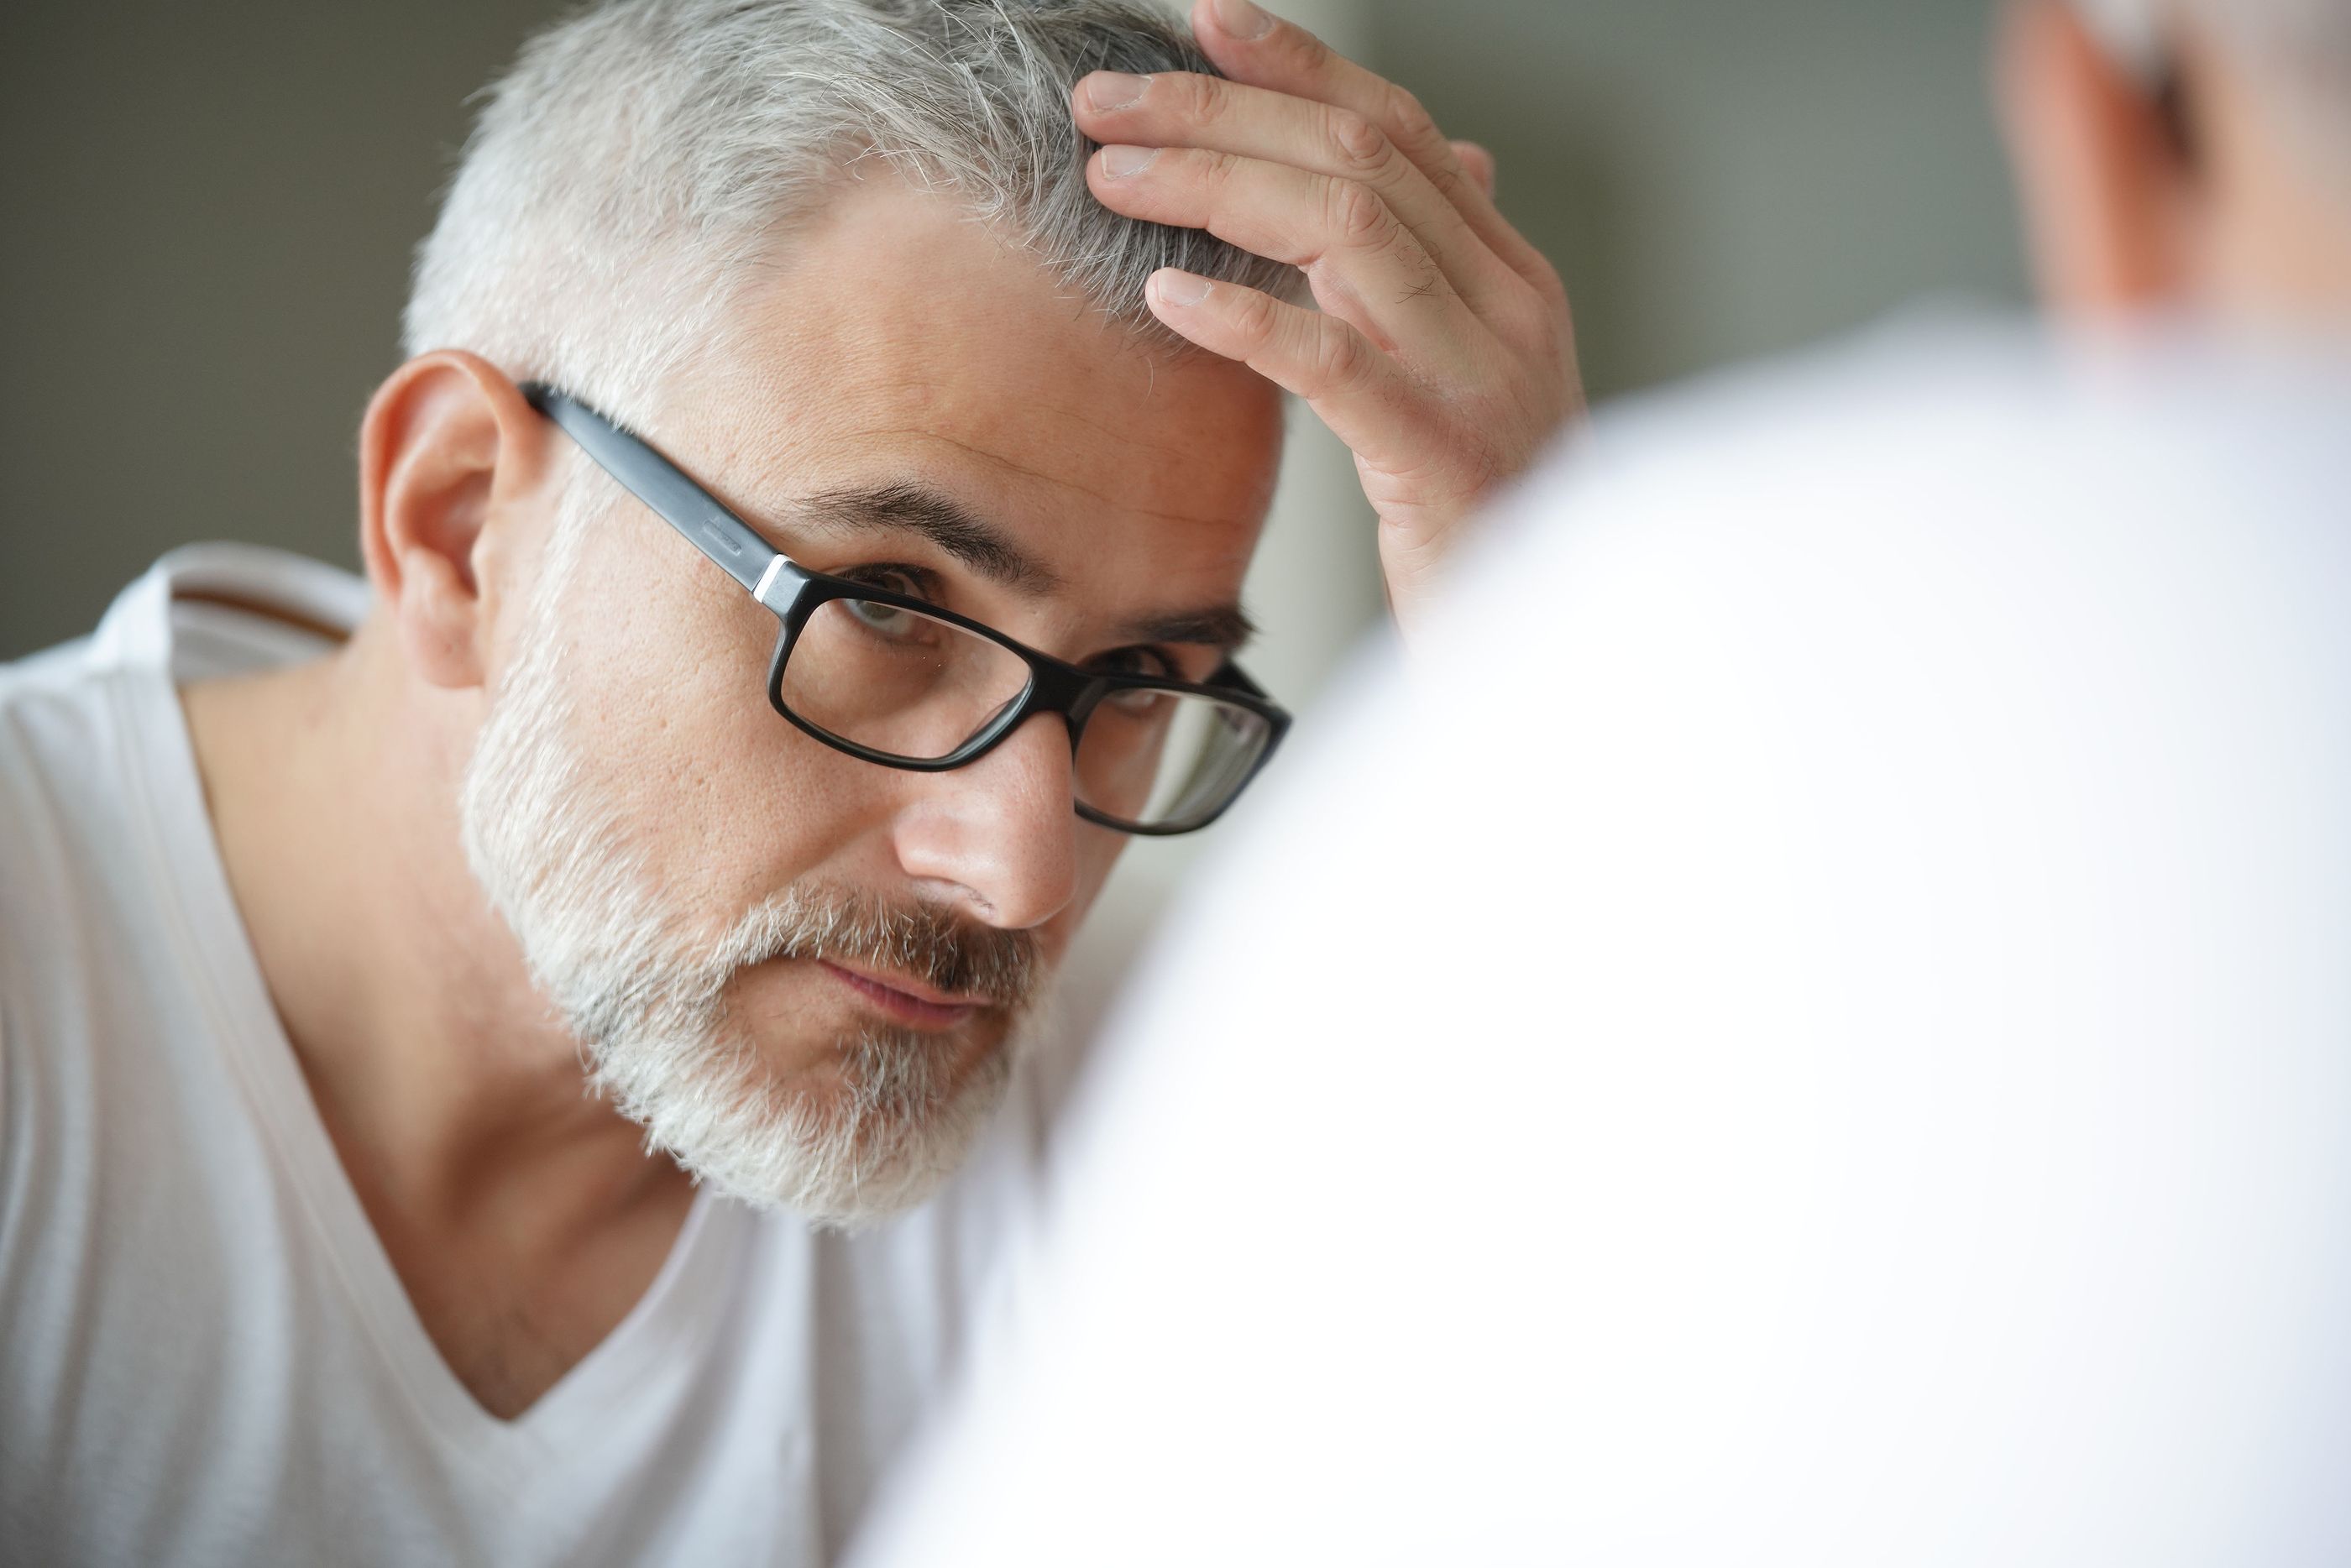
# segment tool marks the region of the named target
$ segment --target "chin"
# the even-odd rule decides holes
[[[595,1051],[594,1085],[644,1130],[649,1147],[665,1154],[712,1191],[765,1211],[792,1214],[817,1227],[850,1231],[904,1213],[934,1195],[957,1170],[1005,1098],[1015,1053],[1002,1034],[965,1045],[930,1033],[868,1026],[841,1040],[820,1088],[798,1075],[779,1076],[760,1064],[760,1052],[710,1041],[704,1049],[682,1050],[676,1042],[608,1044]]]

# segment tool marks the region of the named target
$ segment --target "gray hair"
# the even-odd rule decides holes
[[[1068,94],[1092,69],[1214,71],[1183,26],[1138,0],[619,0],[576,14],[528,40],[512,70],[493,87],[417,265],[402,336],[408,355],[450,346],[479,352],[516,378],[555,380],[631,421],[645,418],[663,382],[696,351],[726,346],[731,304],[791,231],[870,167],[940,195],[1037,260],[1052,278],[1149,342],[1177,344],[1141,302],[1145,279],[1162,265],[1291,295],[1298,274],[1200,232],[1137,221],[1102,208],[1086,187],[1083,164],[1092,149],[1071,123]]]

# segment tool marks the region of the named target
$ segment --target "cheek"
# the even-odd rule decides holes
[[[755,683],[751,691],[730,704],[722,701],[714,730],[697,750],[695,784],[688,808],[696,820],[681,833],[702,865],[723,877],[733,891],[736,914],[799,881],[856,842],[876,815],[883,793],[873,777],[879,770],[824,747],[794,729],[768,705]]]
[[[767,701],[765,681],[774,619],[759,610],[753,625],[726,606],[680,594],[697,614],[663,618],[649,611],[646,597],[599,621],[600,635],[577,649],[574,693],[583,783],[611,803],[630,847],[646,866],[664,903],[700,934],[719,935],[751,907],[797,880],[857,833],[860,809],[870,809],[877,792],[856,788],[863,764],[825,748],[791,727]]]

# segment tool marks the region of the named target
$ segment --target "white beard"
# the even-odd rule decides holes
[[[563,679],[562,597],[582,551],[588,518],[574,515],[574,484],[550,542],[547,572],[528,609],[522,649],[493,702],[464,777],[459,806],[464,847],[476,879],[517,938],[534,982],[586,1054],[590,1086],[645,1129],[647,1144],[716,1190],[760,1208],[789,1210],[818,1224],[848,1228],[897,1212],[930,1195],[958,1165],[1003,1096],[1029,1020],[1017,1014],[1009,1037],[956,1081],[944,1040],[914,1031],[872,1025],[838,1043],[839,1086],[812,1090],[785,1084],[728,1017],[725,992],[739,971],[775,956],[850,955],[872,947],[871,921],[836,895],[789,888],[748,911],[715,946],[684,940],[616,811],[599,793],[576,745],[571,685]]]

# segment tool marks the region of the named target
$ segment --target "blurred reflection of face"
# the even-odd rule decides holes
[[[827,1222],[855,1223],[915,1202],[951,1171],[998,1100],[1050,973],[1125,840],[1074,815],[1067,731],[1055,717],[1036,718],[970,767],[935,774],[887,770],[822,747],[773,713],[761,691],[775,619],[649,512],[594,474],[575,478],[502,635],[503,662],[460,803],[469,859],[605,1092],[685,1168],[726,1193]],[[931,598],[1075,664],[1199,677],[1220,649],[1136,639],[1145,623],[1208,622],[1237,599],[1280,450],[1278,394],[1244,367],[1147,348],[934,200],[884,183],[843,199],[747,301],[744,338],[684,377],[645,436],[801,565]],[[872,509],[859,497],[943,499],[986,527],[987,548],[907,521],[920,504]]]

